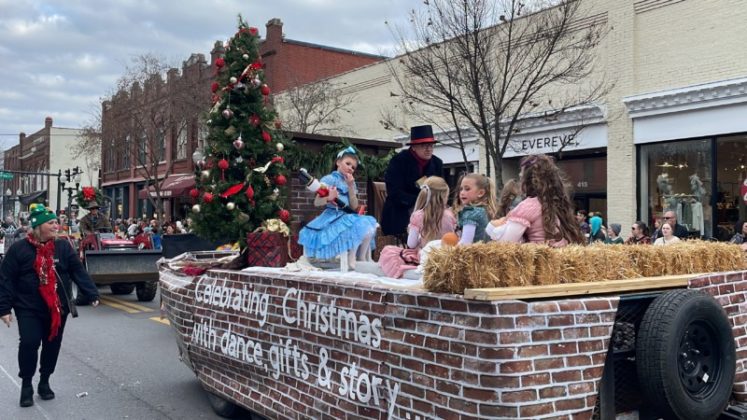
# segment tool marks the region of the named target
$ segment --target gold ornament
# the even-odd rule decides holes
[[[237,218],[241,223],[245,223],[249,221],[250,219],[249,215],[243,212],[240,212]]]
[[[260,230],[260,231],[264,230],[272,232],[278,232],[287,237],[290,233],[289,228],[282,220],[278,219],[270,219],[263,221]]]
[[[284,149],[284,145],[281,143],[277,143],[276,146],[276,148],[278,152],[282,152]]]
[[[201,178],[204,180],[208,179],[210,175],[210,172],[208,170],[204,170],[199,174],[201,174]]]
[[[227,210],[232,211],[235,209],[235,203],[231,202],[228,202],[226,205]]]
[[[195,213],[200,213],[201,209],[200,205],[198,204],[196,204],[192,206],[192,211]]]
[[[229,126],[228,128],[224,130],[224,132],[227,136],[232,137],[234,136],[236,132],[236,128],[233,126]]]

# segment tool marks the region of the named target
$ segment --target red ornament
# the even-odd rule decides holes
[[[278,212],[278,215],[282,222],[287,223],[290,221],[290,213],[288,210],[284,209],[280,209]]]
[[[251,201],[252,199],[253,201],[254,193],[253,186],[249,185],[245,192],[246,197]]]
[[[280,164],[284,163],[284,158],[280,156],[276,156],[272,158],[272,162],[275,163],[280,163]]]
[[[225,192],[220,195],[223,198],[227,198],[237,193],[242,189],[243,189],[243,183],[238,183],[228,188]]]
[[[214,94],[219,88],[219,84],[216,82],[212,82],[211,86],[211,90]]]
[[[224,170],[228,169],[229,165],[229,162],[225,159],[221,159],[218,163],[218,165],[219,169]]]
[[[198,198],[200,194],[199,190],[195,188],[194,188],[190,190],[189,195],[194,199]]]
[[[250,69],[255,71],[261,69],[263,66],[262,62],[258,60],[250,64]]]
[[[95,199],[95,191],[94,187],[90,186],[88,186],[82,188],[82,193],[85,200],[88,201]]]
[[[249,121],[252,126],[256,127],[260,125],[261,121],[260,117],[258,115],[254,114],[249,117]]]
[[[268,96],[270,93],[270,88],[265,84],[263,84],[260,89],[261,94],[265,96]]]
[[[257,36],[259,33],[258,29],[255,27],[249,27],[249,33],[253,36]]]
[[[262,137],[265,143],[269,143],[272,139],[272,138],[269,132],[263,131],[262,133]]]
[[[275,184],[279,186],[284,186],[287,182],[287,180],[285,176],[281,174],[282,175],[277,175],[275,178]]]
[[[213,201],[214,197],[212,193],[206,192],[205,192],[202,197],[204,202],[206,203],[210,203]]]
[[[225,60],[221,57],[221,58],[216,59],[215,64],[218,68],[222,68],[225,64]]]

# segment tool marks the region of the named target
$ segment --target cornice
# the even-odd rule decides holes
[[[603,108],[597,105],[585,105],[566,109],[563,111],[556,111],[552,110],[538,113],[526,114],[520,117],[514,127],[522,132],[531,131],[545,131],[555,129],[600,123],[605,120],[605,113]]]
[[[690,86],[671,90],[632,96],[623,98],[623,102],[626,106],[629,114],[632,118],[643,117],[734,104],[747,103],[747,77],[743,78],[733,79]]]

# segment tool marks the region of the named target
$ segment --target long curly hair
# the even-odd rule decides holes
[[[560,240],[565,239],[570,243],[585,244],[586,241],[574,216],[573,209],[574,207],[566,187],[565,175],[557,166],[551,157],[542,154],[526,156],[520,161],[521,173],[521,187],[527,197],[535,197],[539,200],[542,210],[542,216],[546,240]]]
[[[511,205],[517,197],[521,196],[521,186],[518,180],[512,178],[505,183],[498,198],[498,208],[496,217],[501,217],[506,216],[511,209]]]
[[[484,175],[476,173],[469,173],[461,176],[457,184],[458,187],[454,190],[453,210],[455,214],[458,214],[465,206],[461,204],[459,197],[462,181],[465,179],[473,179],[477,188],[485,191],[485,193],[479,201],[471,204],[473,206],[481,206],[485,209],[489,219],[494,219],[498,212],[498,208],[496,200],[495,188],[492,179]]]
[[[426,179],[416,200],[414,210],[423,210],[424,215],[423,222],[423,227],[420,233],[423,243],[429,241],[440,239],[442,219],[447,205],[450,189],[444,178],[433,176]]]

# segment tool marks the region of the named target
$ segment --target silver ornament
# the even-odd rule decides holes
[[[192,211],[195,213],[200,213],[201,209],[200,205],[198,204],[196,204],[192,206]]]
[[[244,145],[244,143],[241,136],[238,137],[238,138],[233,141],[233,145],[237,151],[243,149]]]
[[[235,163],[238,164],[242,163],[243,162],[243,158],[240,156],[236,158],[235,159]]]
[[[231,202],[228,202],[226,205],[227,210],[232,211],[235,209],[235,203]]]
[[[248,60],[249,59],[249,55],[247,54],[243,54],[242,57],[244,60]]]
[[[192,154],[192,158],[194,163],[199,164],[200,161],[204,161],[205,156],[204,155],[202,151],[198,149]]]
[[[229,119],[233,117],[233,111],[229,108],[227,108],[221,112],[224,118]]]
[[[260,79],[258,78],[256,78],[251,81],[253,82],[251,82],[254,87],[259,87],[262,83]]]
[[[238,80],[236,77],[230,77],[229,82],[232,84],[236,84]]]
[[[284,149],[284,145],[281,143],[277,143],[276,146],[276,148],[278,152],[282,152]]]
[[[209,178],[210,174],[211,173],[207,170],[203,170],[202,172],[201,170],[201,178],[204,180]]]
[[[204,160],[199,160],[197,163],[197,165],[201,168],[205,166],[206,165],[206,161]]]

